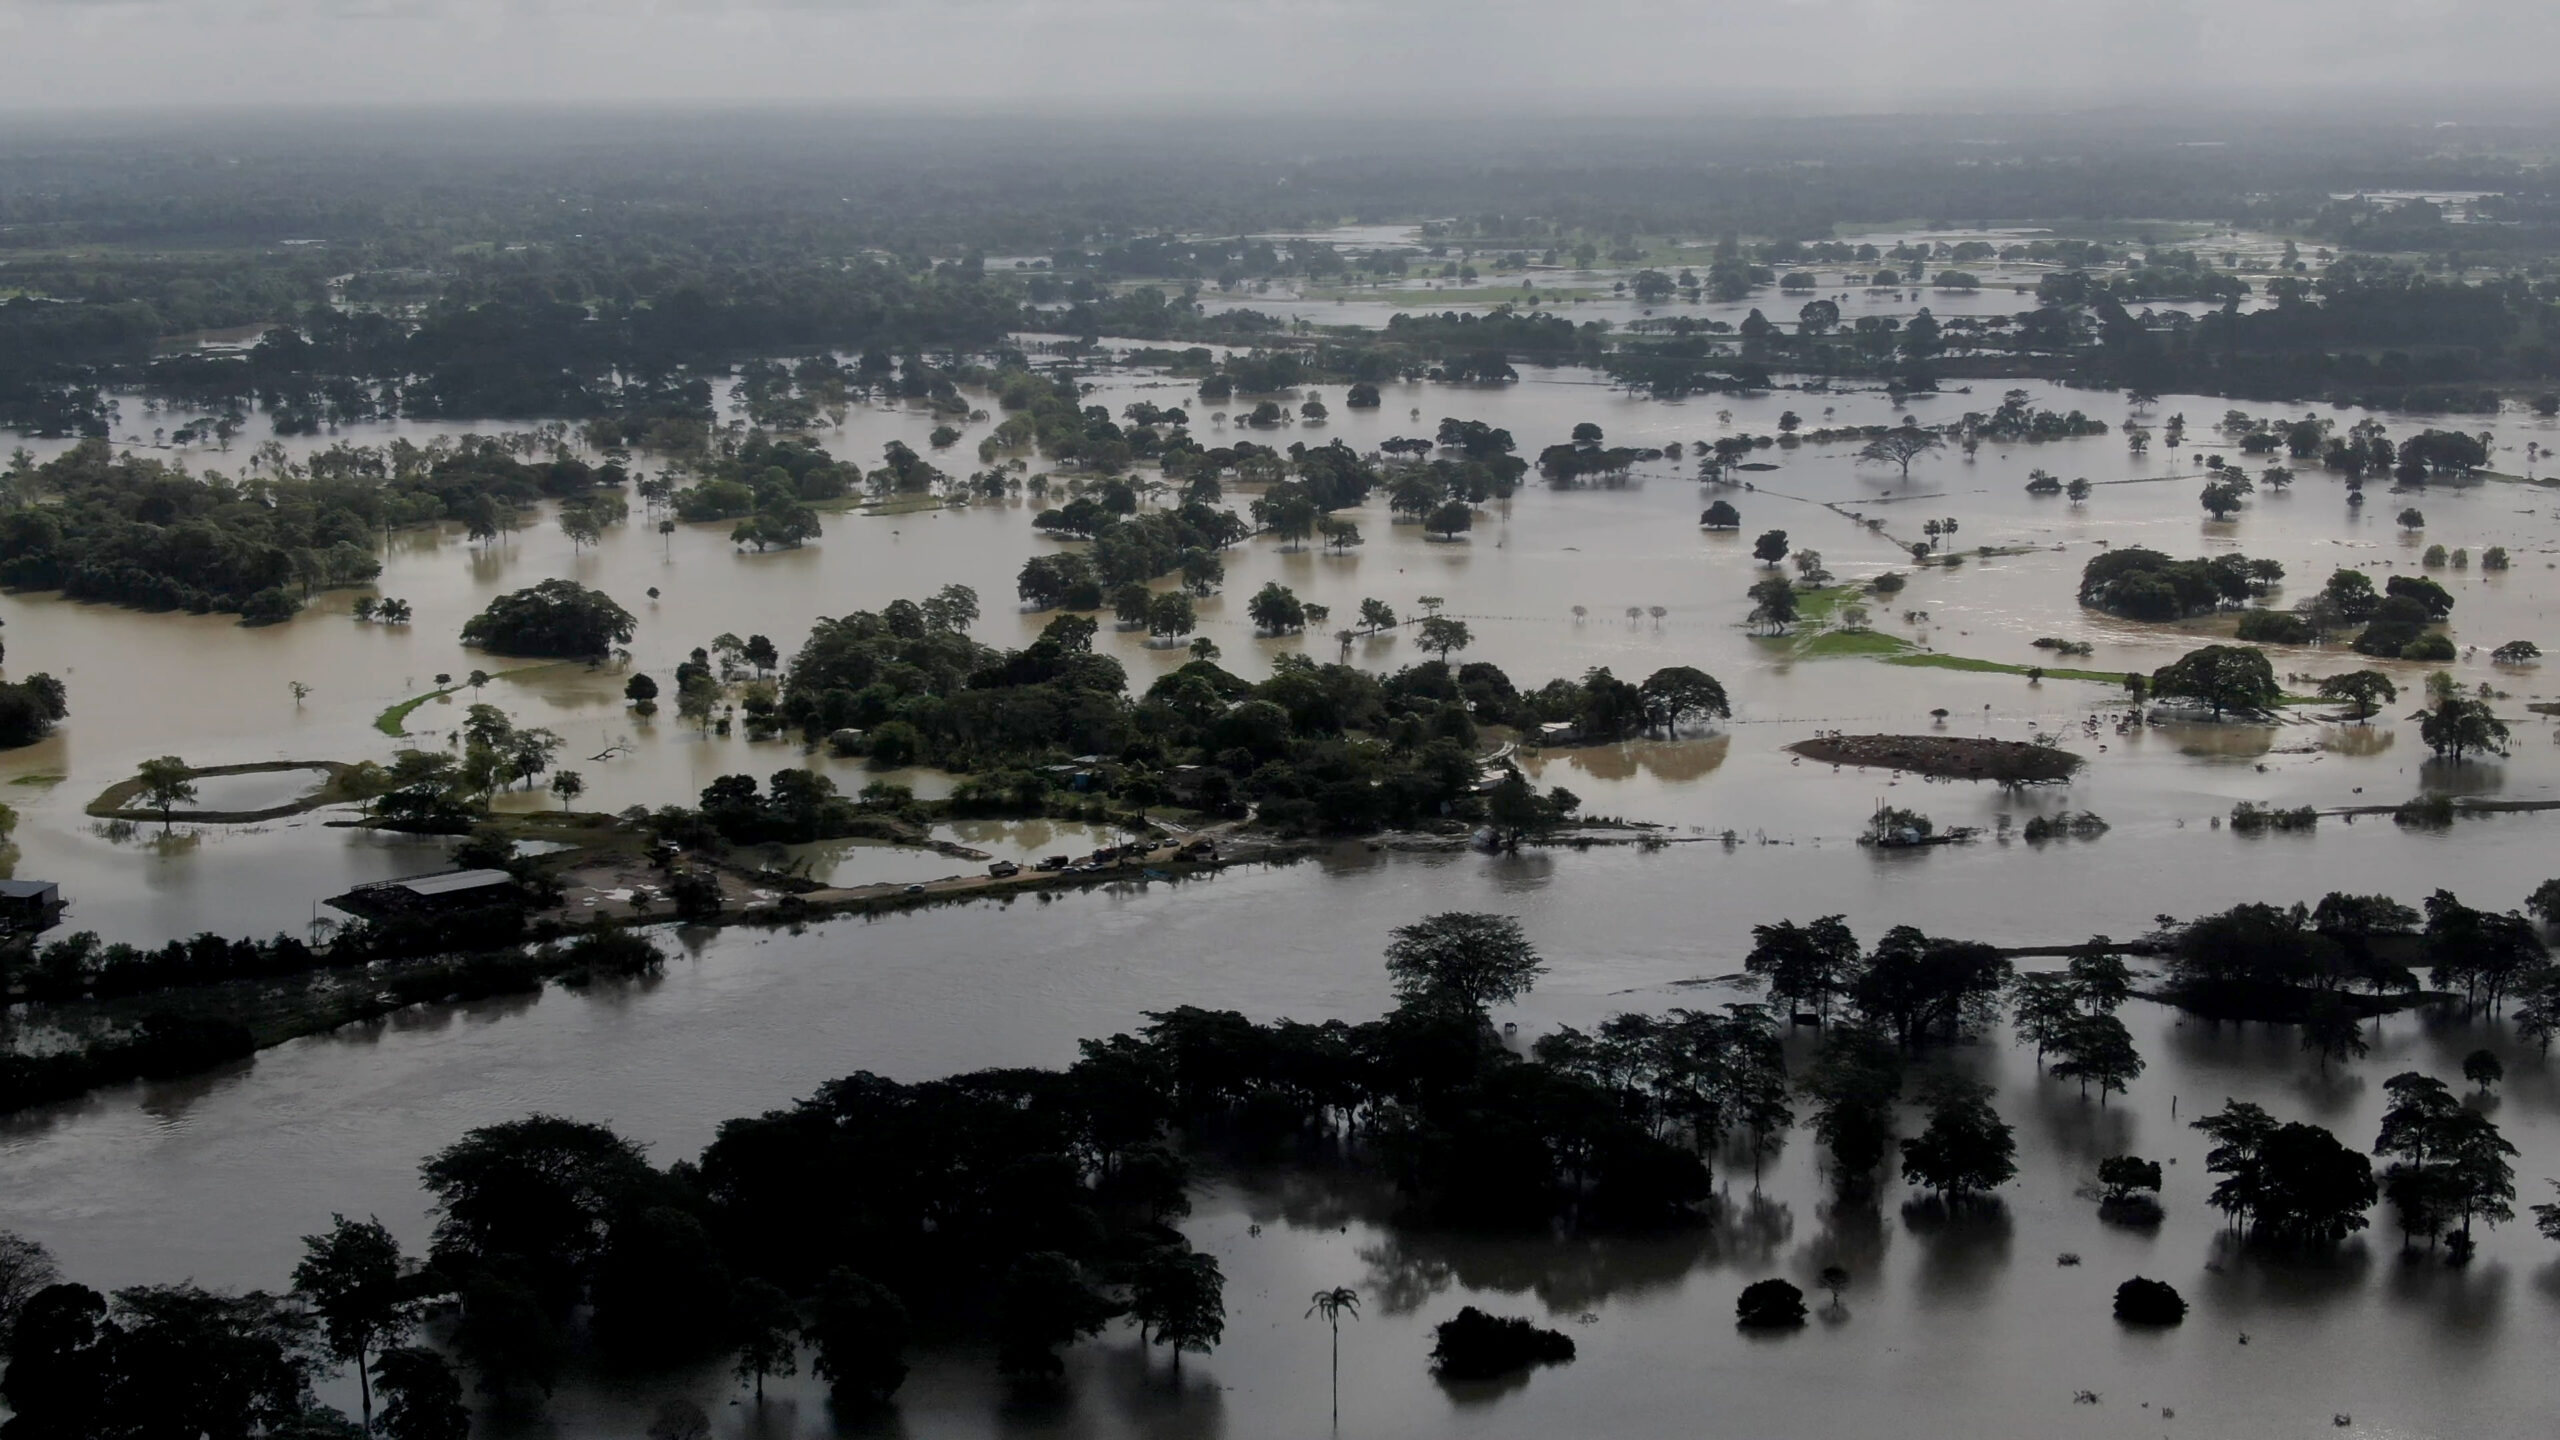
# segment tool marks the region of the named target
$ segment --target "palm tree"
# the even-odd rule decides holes
[[[1321,1316],[1326,1319],[1332,1332],[1332,1411],[1334,1427],[1339,1429],[1339,1324],[1342,1314],[1347,1310],[1356,1321],[1359,1313],[1359,1297],[1354,1289],[1346,1286],[1315,1293],[1308,1317]]]

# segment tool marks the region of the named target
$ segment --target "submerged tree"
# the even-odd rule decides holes
[[[329,1357],[354,1369],[358,1379],[363,1424],[370,1431],[373,1413],[371,1367],[376,1354],[404,1343],[417,1324],[418,1283],[395,1237],[376,1219],[358,1223],[336,1214],[329,1232],[304,1237],[305,1256],[292,1274],[293,1292],[318,1318]]]
[[[1214,1257],[1179,1246],[1164,1246],[1139,1261],[1131,1280],[1131,1309],[1144,1331],[1153,1330],[1153,1342],[1170,1346],[1175,1370],[1179,1371],[1184,1350],[1208,1353],[1224,1335],[1223,1275]]]
[[[1480,1015],[1494,1005],[1511,1003],[1530,990],[1547,966],[1513,917],[1476,912],[1444,912],[1396,929],[1386,952],[1386,965],[1400,1001],[1409,1005],[1448,1002]]]
[[[1744,960],[1747,972],[1764,977],[1770,997],[1786,1002],[1791,1015],[1808,1008],[1818,1019],[1827,1019],[1833,1000],[1849,992],[1859,972],[1863,949],[1841,915],[1830,915],[1801,926],[1788,920],[1753,927],[1754,946]]]
[[[1799,614],[1798,595],[1792,582],[1784,575],[1773,575],[1750,586],[1747,593],[1755,603],[1748,620],[1753,624],[1767,626],[1772,633],[1782,632]]]
[[[2331,1063],[2360,1058],[2368,1052],[2369,1044],[2364,1038],[2359,1018],[2344,998],[2333,992],[2324,991],[2314,997],[2300,1027],[2302,1049],[2317,1054],[2324,1079]]]
[[[2365,1214],[2378,1196],[2369,1158],[2344,1146],[2326,1129],[2298,1122],[2277,1123],[2261,1107],[2227,1101],[2222,1111],[2192,1123],[2217,1142],[2207,1155],[2208,1169],[2225,1177],[2215,1185],[2211,1204],[2271,1241],[2328,1246],[2367,1225]]]
[[[1359,1295],[1352,1287],[1342,1286],[1314,1293],[1307,1317],[1323,1317],[1331,1333],[1332,1415],[1337,1430],[1339,1425],[1339,1329],[1342,1317],[1347,1314],[1355,1320],[1359,1317]]]
[[[1930,1106],[1929,1120],[1921,1135],[1901,1141],[1902,1169],[1906,1181],[1930,1188],[1950,1202],[1960,1202],[2005,1183],[2016,1174],[2015,1144],[2011,1128],[1991,1107],[1989,1087],[1957,1077],[1936,1077],[1924,1095]]]
[[[1059,1347],[1099,1332],[1122,1308],[1094,1289],[1074,1259],[1053,1250],[1022,1255],[1005,1277],[998,1300],[998,1360],[1000,1371],[1012,1378],[1034,1381],[1054,1380],[1064,1371],[1056,1351]]]
[[[175,809],[193,804],[198,800],[199,792],[191,777],[191,769],[183,759],[174,755],[145,760],[138,768],[138,778],[141,783],[140,796],[147,808],[160,812],[165,830],[171,825]]]
[[[765,1379],[769,1376],[788,1376],[796,1373],[798,1313],[788,1294],[762,1278],[750,1277],[739,1283],[732,1304],[731,1331],[735,1338],[734,1374],[742,1382],[752,1381],[758,1406],[763,1404]]]
[[[1936,433],[1919,429],[1916,425],[1907,424],[1891,430],[1867,444],[1857,457],[1863,462],[1896,465],[1901,479],[1907,481],[1909,470],[1913,462],[1944,444]]]
[[[1729,719],[1733,709],[1723,686],[1715,677],[1688,665],[1659,668],[1639,686],[1647,727],[1673,733],[1688,719]]]
[[[2420,737],[2436,755],[2460,764],[2470,752],[2506,755],[2510,728],[2492,713],[2486,701],[2447,694],[2420,715]]]
[[[2355,719],[2362,723],[2397,698],[2397,689],[2388,676],[2379,671],[2367,669],[2324,678],[2319,684],[2318,693],[2324,698],[2340,700],[2348,704]]]
[[[799,1333],[816,1351],[812,1372],[827,1382],[838,1406],[872,1406],[884,1403],[903,1381],[907,1370],[902,1358],[909,1327],[906,1309],[893,1292],[849,1270],[839,1269],[827,1276]]]
[[[2208,645],[2191,652],[2154,672],[2149,686],[2154,695],[2192,698],[2209,706],[2218,721],[2227,710],[2262,711],[2276,704],[2282,693],[2264,651],[2250,646]]]

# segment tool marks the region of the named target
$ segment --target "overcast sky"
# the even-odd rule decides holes
[[[608,100],[914,102],[1031,108],[1050,98],[1161,105],[1462,99],[1529,109],[1676,110],[1777,103],[1818,111],[1869,111],[1915,105],[2001,110],[2173,98],[2203,104],[2295,97],[2456,104],[2491,94],[2550,90],[2560,48],[2560,0],[1563,0],[575,0],[0,0],[0,107],[59,111],[77,107]]]

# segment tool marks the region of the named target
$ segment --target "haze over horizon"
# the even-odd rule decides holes
[[[1132,0],[652,0],[632,7],[599,0],[15,0],[0,8],[0,111],[627,102],[933,104],[1028,110],[1059,101],[1142,111],[1214,102],[1223,108],[1357,101],[1380,111],[1440,104],[1625,115],[1743,109],[1836,113],[2164,104],[2247,108],[2301,102],[2460,109],[2534,100],[2545,56],[2560,39],[2560,8],[2524,0],[2142,0],[1795,0],[1771,6],[1723,0],[1594,0],[1569,14],[1515,2],[1460,6],[1447,0],[1321,0],[1298,6]]]

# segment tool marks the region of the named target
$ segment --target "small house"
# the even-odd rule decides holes
[[[11,929],[41,929],[52,924],[64,906],[57,883],[37,880],[0,880],[0,927]]]
[[[502,869],[476,868],[397,878],[364,884],[328,902],[341,909],[372,917],[457,915],[491,907],[519,903],[512,874]]]

